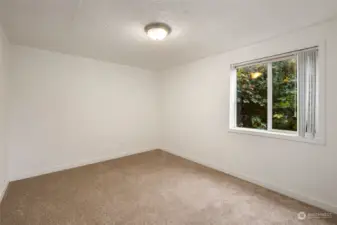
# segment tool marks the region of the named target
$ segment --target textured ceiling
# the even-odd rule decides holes
[[[333,17],[337,12],[337,0],[332,0],[0,0],[0,20],[9,39],[13,43],[78,55],[149,69],[162,69],[192,61],[210,55],[232,49],[259,41]],[[155,21],[164,22],[171,25],[173,30],[169,37],[163,42],[155,42],[148,39],[142,29],[147,23]]]

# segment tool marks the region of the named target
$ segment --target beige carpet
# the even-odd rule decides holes
[[[166,224],[175,225],[191,224],[196,225],[219,225],[226,224],[230,225],[259,224],[336,224],[336,217],[325,219],[306,218],[305,220],[298,220],[297,215],[300,211],[315,213],[323,211],[254,185],[161,151],[152,151],[136,155],[42,176],[11,183],[7,195],[2,203],[0,210],[1,225],[134,225],[162,225]]]

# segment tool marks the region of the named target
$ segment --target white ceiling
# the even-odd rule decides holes
[[[0,0],[0,20],[10,41],[15,44],[25,45],[88,57],[150,69],[162,69],[192,61],[213,54],[236,48],[272,37],[276,35],[313,24],[331,18],[337,14],[337,0]],[[173,30],[169,37],[163,42],[155,42],[148,39],[142,29],[148,22],[167,22]]]

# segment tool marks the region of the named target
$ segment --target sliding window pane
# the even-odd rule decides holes
[[[297,63],[295,58],[285,60],[272,63],[273,91],[273,110],[272,115],[273,119],[272,124],[273,129],[282,130],[293,131],[297,131]]]
[[[237,69],[237,122],[237,127],[261,129],[267,130],[267,64],[258,64],[252,66],[242,67]]]

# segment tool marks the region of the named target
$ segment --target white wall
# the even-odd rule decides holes
[[[8,80],[10,101],[9,108],[9,138],[8,149],[10,162],[9,167],[10,180],[14,180],[63,169],[80,165],[109,159],[152,149],[158,148],[158,85],[158,76],[150,72],[135,68],[108,63],[57,53],[18,46],[12,46],[10,56],[10,75]]]
[[[336,90],[337,78],[336,73],[337,51],[337,21],[332,21],[325,23],[247,47],[208,58],[192,63],[164,71],[162,75],[163,82],[164,132],[164,142],[162,147],[171,152],[234,175],[254,182],[331,211],[337,212],[337,137],[337,118]],[[325,41],[326,43],[326,101],[326,115],[326,145],[322,146],[263,137],[229,133],[229,86],[230,64],[235,63],[320,44]]]
[[[9,44],[3,31],[0,25],[0,202],[1,202],[3,195],[8,183],[7,164],[6,140],[6,99],[7,101],[6,94],[6,80],[8,61],[8,50]]]

